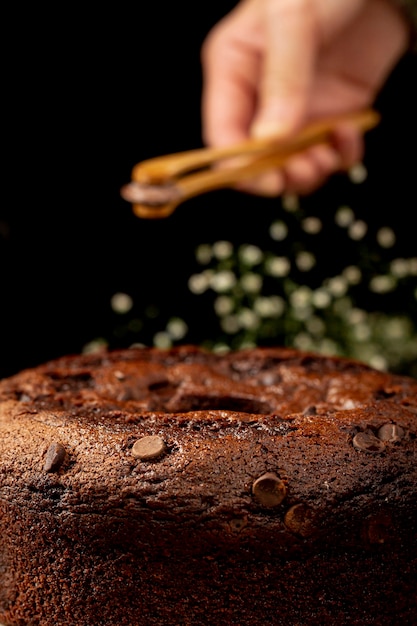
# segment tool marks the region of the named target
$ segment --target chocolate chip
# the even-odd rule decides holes
[[[166,445],[163,439],[156,435],[152,435],[143,437],[135,442],[132,448],[132,455],[144,461],[152,460],[156,459],[162,455],[166,452]]]
[[[55,472],[59,470],[63,464],[65,460],[66,456],[66,451],[63,445],[58,442],[53,442],[49,447],[47,451],[44,466],[44,471],[49,472]]]
[[[317,413],[317,409],[315,405],[311,405],[311,406],[306,407],[303,412],[303,415],[307,415],[305,416],[312,415],[316,415]]]
[[[289,530],[298,535],[305,538],[311,536],[314,532],[314,523],[313,525],[314,514],[310,507],[303,503],[298,503],[290,508],[285,515],[284,519],[284,523]]]
[[[382,452],[385,448],[384,443],[372,433],[360,432],[355,435],[353,439],[353,445],[357,450],[370,452],[374,453],[378,453]]]
[[[273,507],[279,505],[285,497],[286,493],[286,488],[284,482],[277,476],[273,473],[266,473],[255,480],[252,486],[252,492],[254,496],[262,506]]]
[[[404,436],[404,429],[400,426],[396,424],[392,423],[387,423],[379,428],[377,435],[380,440],[384,441],[393,442],[397,442],[401,440]]]
[[[383,544],[388,542],[395,537],[391,516],[385,513],[381,513],[376,516],[369,518],[365,524],[365,538],[372,544]]]

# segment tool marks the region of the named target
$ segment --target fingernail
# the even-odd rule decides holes
[[[261,139],[271,137],[280,136],[284,136],[289,133],[288,125],[275,121],[269,121],[265,120],[254,124],[251,129],[251,134],[253,137]]]
[[[304,113],[300,106],[295,106],[293,102],[281,99],[278,101],[269,102],[268,106],[263,107],[255,119],[251,128],[251,135],[258,138],[264,138],[272,136],[285,137],[293,133],[301,124],[303,120]]]

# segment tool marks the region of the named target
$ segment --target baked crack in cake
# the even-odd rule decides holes
[[[0,381],[0,622],[7,626],[165,626],[344,625],[401,626],[417,624],[417,379],[380,372],[356,361],[281,348],[259,348],[216,354],[189,345],[171,349],[139,348],[60,358]]]

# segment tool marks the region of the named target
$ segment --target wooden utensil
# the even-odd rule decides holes
[[[178,205],[193,197],[216,189],[232,187],[240,181],[251,178],[267,170],[282,167],[291,156],[313,145],[329,143],[336,126],[342,123],[352,123],[364,132],[376,126],[380,120],[379,114],[371,109],[337,116],[309,124],[294,137],[287,141],[278,140],[273,138],[263,139],[250,139],[240,143],[220,148],[205,148],[176,153],[146,160],[134,166],[130,183],[121,188],[121,194],[124,199],[132,203],[135,215],[142,218],[163,218],[171,215]],[[238,157],[236,166],[228,165],[227,160],[233,163],[233,157]],[[222,161],[226,163],[223,167],[212,167]]]

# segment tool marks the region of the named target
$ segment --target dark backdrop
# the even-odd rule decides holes
[[[111,335],[116,322],[109,303],[115,291],[131,292],[143,307],[154,303],[176,313],[189,311],[186,278],[193,270],[194,249],[198,243],[223,239],[244,241],[265,230],[277,208],[277,201],[254,198],[226,190],[189,200],[169,220],[155,221],[138,220],[118,193],[121,186],[130,180],[132,165],[146,158],[200,146],[200,99],[201,87],[200,46],[210,27],[235,4],[225,1],[205,3],[138,3],[127,8],[113,5],[96,12],[69,5],[48,12],[32,6],[23,13],[16,6],[5,24],[9,37],[5,55],[5,86],[3,199],[0,211],[0,377],[63,354],[81,351],[85,343],[98,336],[107,337],[115,348],[130,340]],[[398,65],[377,103],[384,120],[367,138],[368,182],[354,191],[368,211],[386,212],[403,227],[404,254],[415,249],[415,166],[416,134],[415,57],[408,56]],[[344,194],[336,178],[316,195],[322,204]],[[203,305],[192,313],[208,335],[211,319]],[[151,341],[145,329],[140,339]],[[198,332],[189,339],[199,341]]]

